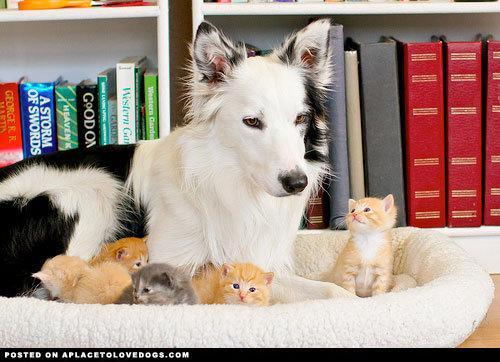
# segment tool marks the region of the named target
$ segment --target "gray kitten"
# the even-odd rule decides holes
[[[172,304],[197,304],[199,300],[197,295],[193,288],[190,276],[187,274],[167,264],[161,263],[153,263],[145,266],[140,269],[132,275],[132,285],[126,288],[120,297],[115,303],[118,304],[157,304],[161,305]]]

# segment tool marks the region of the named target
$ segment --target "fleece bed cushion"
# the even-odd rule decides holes
[[[403,279],[416,281],[417,286],[371,298],[314,300],[256,308],[230,305],[159,306],[145,305],[87,305],[65,304],[24,297],[14,298],[0,298],[0,347],[164,347],[444,347],[453,347],[458,345],[472,333],[484,318],[493,298],[494,288],[491,278],[466,252],[445,236],[435,231],[412,228],[393,229],[393,243],[395,255],[394,273],[407,276]],[[348,239],[348,233],[343,231],[298,235],[295,245],[297,273],[306,277],[319,280],[328,280],[328,273]]]

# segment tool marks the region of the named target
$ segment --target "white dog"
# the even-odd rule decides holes
[[[199,26],[193,46],[188,98],[188,123],[161,140],[140,142],[135,146],[114,146],[64,152],[30,159],[0,170],[0,212],[10,215],[0,221],[0,272],[13,270],[16,277],[0,287],[1,295],[14,295],[32,286],[31,273],[37,271],[45,259],[62,252],[88,259],[106,242],[123,235],[147,234],[151,262],[163,262],[195,272],[197,268],[207,263],[221,265],[226,262],[251,262],[276,274],[273,299],[282,302],[351,295],[333,284],[308,280],[295,276],[293,270],[293,245],[303,212],[311,193],[317,189],[328,169],[325,97],[331,75],[328,45],[330,22],[320,19],[285,40],[284,44],[268,56],[248,58],[243,44],[234,44],[208,22]]]

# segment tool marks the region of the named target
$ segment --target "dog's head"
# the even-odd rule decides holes
[[[248,58],[244,44],[234,44],[210,23],[204,22],[199,26],[192,49],[192,64],[190,98],[188,102],[188,120],[193,123],[201,122],[210,123],[219,142],[238,156],[238,162],[254,183],[273,196],[286,196],[300,193],[312,180],[312,169],[325,164],[328,158],[326,113],[325,106],[327,88],[331,80],[331,73],[328,47],[330,23],[327,19],[314,22],[286,39],[283,44],[269,55]]]

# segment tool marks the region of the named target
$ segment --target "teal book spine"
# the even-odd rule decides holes
[[[57,136],[57,143],[59,151],[78,148],[79,145],[78,140],[78,130],[76,102],[76,85],[65,82],[57,86],[55,90],[56,104]]]
[[[158,102],[158,73],[156,69],[145,72],[144,76],[145,92],[145,103],[146,139],[148,140],[159,139],[159,125]]]
[[[116,95],[116,68],[109,68],[99,74],[97,78],[98,80],[99,100],[99,111],[100,117],[99,121],[100,127],[100,137],[101,145],[107,145],[112,144],[117,142],[112,142],[110,121],[109,114],[108,103],[109,105],[109,99],[115,95]]]

